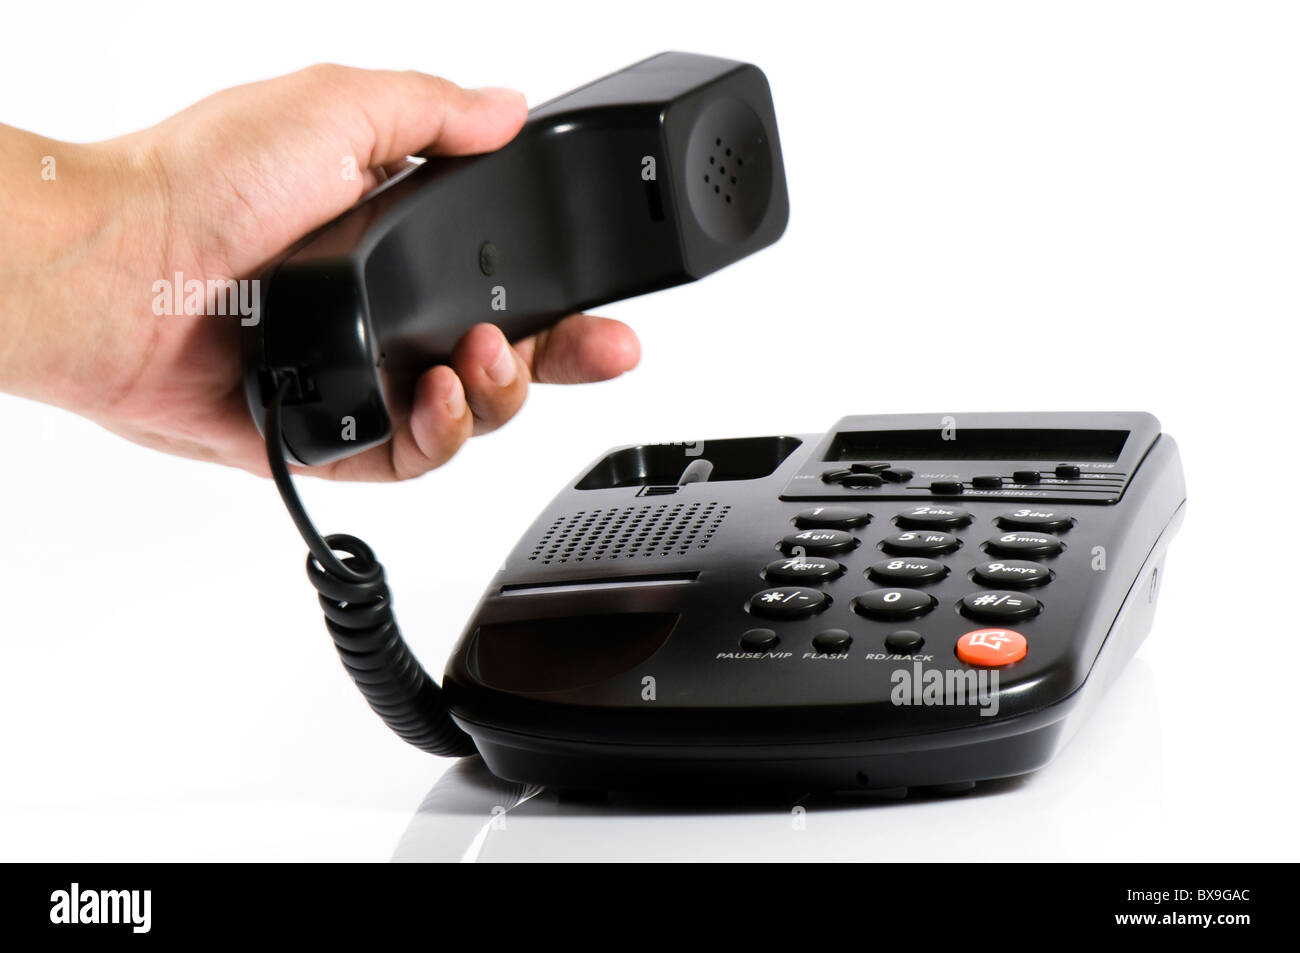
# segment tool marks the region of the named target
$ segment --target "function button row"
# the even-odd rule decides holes
[[[1044,585],[1052,579],[1052,571],[1038,563],[1021,560],[1006,560],[986,563],[976,567],[972,573],[974,580],[982,585],[993,587],[1004,587],[1016,589],[1026,589]]]
[[[1059,464],[1053,469],[1052,476],[1059,480],[1077,480],[1082,479],[1083,475],[1081,468],[1077,465],[1069,464]],[[1015,482],[1021,484],[1035,484],[1041,482],[1042,476],[1041,471],[1023,469],[1014,471],[1012,477]]]
[[[900,527],[923,529],[945,529],[960,528],[970,524],[975,517],[967,510],[956,507],[945,507],[926,503],[896,515],[895,522]]]
[[[842,629],[833,628],[824,630],[813,637],[812,644],[815,651],[824,654],[839,654],[847,651],[853,641],[852,634]],[[776,632],[768,628],[753,628],[744,632],[740,638],[740,648],[749,651],[762,652],[774,648],[780,640]],[[924,643],[924,638],[917,632],[909,630],[898,630],[885,637],[884,645],[887,650],[896,654],[907,654],[920,648]]]
[[[792,556],[771,562],[764,568],[763,577],[770,582],[810,585],[821,583],[837,578],[844,573],[845,567],[834,559],[812,556]]]
[[[825,609],[830,603],[830,598],[820,591],[802,587],[778,587],[761,591],[750,598],[749,609],[753,614],[772,619],[796,619],[806,617]]]
[[[960,540],[954,535],[944,532],[919,532],[909,531],[885,537],[880,544],[882,550],[889,554],[898,555],[931,556],[951,553],[960,547]]]
[[[973,489],[996,489],[1001,487],[1003,483],[1003,477],[994,475],[980,475],[972,478],[971,483]]]
[[[911,469],[898,467],[890,467],[879,472],[880,476],[886,481],[894,483],[907,483],[913,478],[914,473]]]
[[[872,514],[850,506],[818,506],[799,512],[794,519],[795,525],[802,529],[850,529],[870,523]]]
[[[1028,507],[1024,507],[1019,509],[1002,513],[995,518],[996,524],[1003,529],[1014,530],[1018,529],[1039,530],[1050,533],[1056,533],[1068,530],[1074,525],[1074,519],[1067,514],[1055,511],[1041,510]]]
[[[986,551],[993,555],[1009,557],[1038,558],[1055,556],[1063,551],[1064,545],[1057,537],[1043,533],[1019,531],[1004,534],[986,542]]]
[[[941,563],[932,559],[916,557],[883,560],[872,565],[867,571],[868,577],[877,582],[887,584],[904,584],[917,585],[935,582],[944,579],[949,573],[949,569]]]

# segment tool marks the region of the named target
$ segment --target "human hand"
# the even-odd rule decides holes
[[[297,239],[349,208],[384,175],[382,169],[420,151],[456,156],[498,149],[514,136],[527,116],[523,96],[506,90],[466,90],[429,75],[317,66],[291,75],[221,92],[150,129],[101,144],[70,145],[0,126],[0,172],[7,184],[0,210],[6,228],[0,238],[0,389],[68,408],[137,443],[266,475],[265,448],[246,407],[240,366],[237,317],[153,314],[154,282],[178,274],[205,282],[250,277]],[[578,314],[512,346],[494,325],[478,325],[461,338],[449,366],[434,367],[418,380],[410,409],[395,410],[393,439],[360,455],[302,471],[338,479],[387,480],[414,477],[445,463],[470,436],[498,428],[520,409],[530,382],[575,383],[610,379],[637,365],[638,339],[622,322]],[[350,158],[360,175],[344,175]]]

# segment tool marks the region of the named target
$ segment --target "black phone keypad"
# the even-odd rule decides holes
[[[876,641],[865,649],[903,655],[920,651],[949,651],[971,664],[968,656],[958,656],[956,643],[940,648],[925,630],[930,614],[947,611],[987,626],[1025,626],[1044,612],[1043,595],[1055,577],[1049,562],[1065,548],[1053,531],[1064,532],[1076,524],[1071,514],[1046,508],[1020,507],[977,519],[968,509],[941,503],[903,505],[897,513],[877,515],[851,505],[815,506],[788,517],[799,531],[777,534],[776,548],[787,555],[760,566],[759,575],[771,587],[754,593],[746,607],[751,615],[774,621],[774,629],[750,629],[742,643],[752,648],[759,639],[751,633],[774,631],[788,651],[801,646],[821,655],[840,655],[865,639]],[[819,629],[798,628],[798,645],[781,635],[781,626],[821,614],[841,599],[864,632],[845,622],[841,608],[827,614]],[[905,624],[887,631],[872,627],[872,623]],[[853,475],[874,475],[878,470],[862,468]],[[971,589],[953,588],[968,579]],[[971,555],[961,556],[966,545]]]

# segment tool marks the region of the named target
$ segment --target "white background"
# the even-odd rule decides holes
[[[788,811],[734,813],[542,808],[482,849],[481,857],[711,857],[1296,859],[1296,642],[1293,485],[1298,476],[1293,326],[1300,315],[1300,24],[1292,6],[1262,3],[518,4],[503,3],[18,5],[6,9],[0,120],[54,137],[93,141],[150,124],[219,88],[324,61],[437,72],[469,85],[517,85],[534,103],[665,48],[711,53],[760,64],[774,89],[793,210],[784,240],[704,282],[604,308],[642,333],[644,363],[622,381],[567,390],[536,388],[518,419],[426,478],[403,486],[306,485],[304,493],[321,526],[366,537],[389,568],[405,633],[436,672],[486,581],[538,508],[610,444],[824,430],[844,413],[1126,409],[1153,411],[1182,447],[1191,498],[1151,637],[1086,729],[1049,769],[983,797],[839,810],[810,808],[806,831],[792,835]],[[270,485],[247,475],[147,452],[60,411],[0,397],[0,857],[7,859],[388,859],[446,764],[403,746],[369,713],[338,666],[302,570],[302,549]],[[415,856],[459,856],[470,840],[430,810]]]

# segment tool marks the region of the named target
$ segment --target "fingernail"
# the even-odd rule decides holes
[[[452,375],[448,387],[448,391],[444,397],[444,403],[448,414],[451,418],[459,420],[465,413],[467,409],[466,399],[462,385],[458,377]]]
[[[523,93],[514,89],[503,87],[481,87],[474,90],[477,94],[490,98],[501,100],[516,100],[527,103]]]
[[[494,361],[485,369],[489,377],[498,387],[506,387],[512,384],[517,376],[517,366],[513,350],[503,339],[499,353]]]

